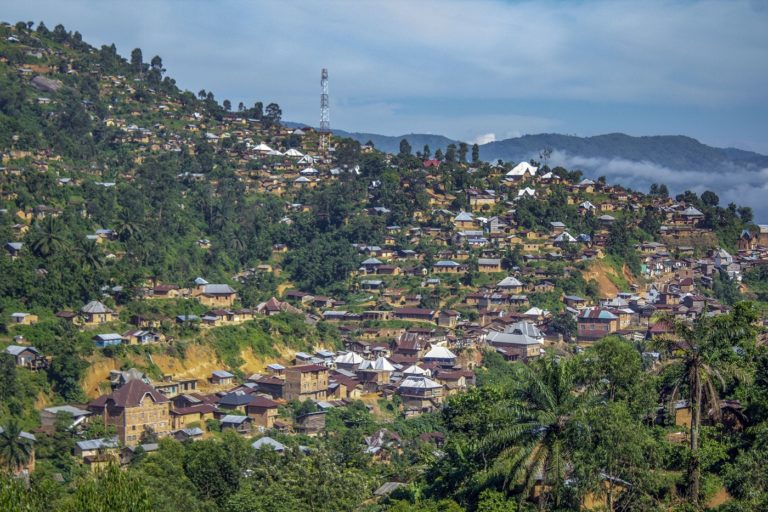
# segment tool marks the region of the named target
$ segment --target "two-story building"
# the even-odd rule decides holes
[[[285,379],[284,398],[289,401],[293,400],[304,401],[308,399],[321,400],[325,400],[328,388],[328,368],[324,366],[313,364],[289,367],[285,371]]]
[[[619,317],[608,310],[601,308],[585,308],[579,314],[577,320],[577,330],[579,339],[588,341],[597,340],[618,331],[620,327],[619,322]]]
[[[135,446],[139,444],[144,433],[154,433],[161,437],[168,434],[172,428],[170,414],[170,400],[151,386],[140,380],[131,380],[115,391],[107,395],[103,395],[88,404],[88,410],[94,413],[92,421],[99,421],[98,416],[105,426],[114,426],[120,443],[130,446]]]
[[[443,400],[443,386],[436,382],[425,376],[413,375],[408,375],[398,384],[397,393],[401,396],[405,410],[414,413],[429,412],[440,406]]]

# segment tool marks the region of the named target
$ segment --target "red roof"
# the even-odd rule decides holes
[[[171,414],[179,415],[198,414],[209,414],[214,412],[217,410],[215,406],[211,404],[206,403],[187,407],[181,407],[175,408],[171,410]]]
[[[660,320],[650,327],[649,332],[652,334],[663,334],[667,333],[672,332],[673,329],[671,324],[666,320]]]
[[[178,285],[168,284],[162,284],[154,287],[153,290],[155,292],[167,292],[173,290],[178,290],[179,286]]]
[[[301,373],[315,372],[322,371],[326,371],[329,369],[324,366],[313,364],[307,365],[295,366],[287,368],[286,371],[297,371]]]
[[[170,400],[159,392],[156,389],[140,380],[131,380],[109,395],[103,395],[90,403],[89,405],[96,407],[103,407],[111,400],[116,407],[125,408],[138,407],[144,396],[148,395],[157,403],[166,403]]]
[[[251,400],[245,407],[270,408],[276,408],[280,405],[278,403],[265,397],[261,396],[254,396]]]
[[[342,375],[337,373],[332,373],[331,379],[342,385],[349,389],[352,389],[359,385],[359,381],[355,378]]]

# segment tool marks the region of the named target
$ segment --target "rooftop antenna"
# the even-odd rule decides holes
[[[322,68],[321,75],[321,90],[320,113],[320,125],[319,129],[320,135],[320,150],[323,155],[327,156],[329,150],[330,140],[330,114],[329,99],[328,76],[328,72],[327,68]]]

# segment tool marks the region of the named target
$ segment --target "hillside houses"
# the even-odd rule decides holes
[[[565,358],[610,335],[638,341],[671,334],[673,320],[688,321],[728,311],[729,293],[750,293],[750,276],[768,263],[768,226],[740,222],[740,213],[718,211],[689,194],[676,198],[642,193],[538,162],[484,163],[391,155],[333,136],[328,153],[320,150],[316,130],[270,125],[251,111],[222,111],[208,100],[174,94],[170,87],[147,87],[140,76],[107,76],[87,63],[76,70],[92,76],[104,104],[82,106],[108,146],[119,148],[120,159],[74,160],[49,147],[35,148],[23,137],[1,151],[0,215],[4,264],[20,273],[9,290],[25,290],[7,301],[5,356],[18,372],[38,372],[30,382],[46,379],[57,369],[55,343],[68,343],[97,372],[108,366],[117,373],[94,386],[88,373],[89,404],[71,404],[77,458],[94,468],[107,463],[107,451],[125,461],[123,446],[133,449],[163,436],[191,442],[220,435],[220,429],[259,439],[253,444],[280,453],[293,449],[282,434],[320,435],[329,411],[361,400],[394,415],[411,416],[440,409],[447,398],[475,386],[475,370],[490,357],[529,364],[551,352]],[[64,223],[68,237],[89,243],[66,252],[78,261],[70,267],[44,256],[39,243],[40,230],[52,219]],[[53,90],[28,97],[32,111],[55,115],[61,99]],[[81,439],[89,422],[113,428],[117,438]],[[25,85],[37,73],[56,76],[58,67],[44,72],[23,66]],[[29,198],[39,183],[50,183],[51,193]],[[56,411],[40,412],[47,429],[53,428]],[[168,156],[168,169],[153,166]],[[61,286],[61,296],[43,297]],[[69,267],[74,275],[52,275]],[[706,227],[730,222],[726,229]],[[44,389],[56,395],[58,384]]]

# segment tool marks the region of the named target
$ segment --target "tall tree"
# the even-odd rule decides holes
[[[263,102],[259,101],[254,104],[253,113],[253,117],[256,119],[261,120],[263,116],[264,112]]]
[[[162,59],[159,55],[155,55],[151,60],[150,64],[153,69],[157,69],[158,71],[162,71],[163,69]]]
[[[452,163],[456,161],[456,153],[457,149],[455,144],[452,143],[447,145],[445,156],[445,161],[449,163]]]
[[[464,163],[466,163],[467,159],[468,149],[468,144],[464,142],[460,142],[459,146],[458,151],[459,162]]]
[[[472,145],[471,154],[472,163],[474,164],[478,164],[480,159],[479,145],[476,143]]]
[[[569,430],[574,428],[579,414],[589,405],[593,403],[593,396],[589,391],[577,392],[576,374],[571,360],[548,357],[534,365],[522,367],[518,386],[513,389],[507,402],[498,404],[503,417],[481,444],[492,464],[479,475],[481,483],[502,479],[507,490],[519,487],[521,501],[527,497],[535,484],[542,484],[542,492],[539,498],[540,507],[548,506],[555,509],[561,506],[572,449],[569,445]]]
[[[751,352],[747,339],[753,338],[752,322],[757,318],[751,304],[739,303],[730,314],[717,317],[700,316],[693,325],[682,322],[674,322],[674,335],[657,341],[658,345],[666,350],[677,376],[669,395],[670,402],[674,403],[682,395],[687,397],[691,413],[689,432],[689,442],[690,454],[687,472],[687,488],[689,501],[695,506],[699,506],[701,470],[700,438],[702,414],[711,409],[715,415],[720,416],[719,388],[725,387],[726,378],[730,376],[744,377],[743,356]]]
[[[85,238],[77,245],[77,250],[81,266],[85,269],[94,272],[101,269],[104,264],[103,254],[95,240]]]
[[[12,473],[17,473],[23,469],[29,462],[33,455],[33,449],[32,440],[22,436],[23,432],[19,424],[16,420],[9,420],[0,434],[0,463],[2,463],[3,467]]]
[[[31,236],[30,248],[34,254],[44,258],[49,257],[62,250],[66,245],[66,240],[62,233],[62,222],[56,217],[49,215],[37,225]]]
[[[407,139],[406,140],[405,138],[400,141],[399,146],[399,155],[402,157],[406,156],[410,156],[412,152],[412,148],[410,144]]]
[[[134,72],[141,72],[143,69],[143,56],[141,48],[134,48],[131,53],[131,66]]]
[[[279,128],[281,120],[282,115],[282,111],[277,103],[270,103],[266,108],[264,116],[262,120],[262,124],[267,128]]]

